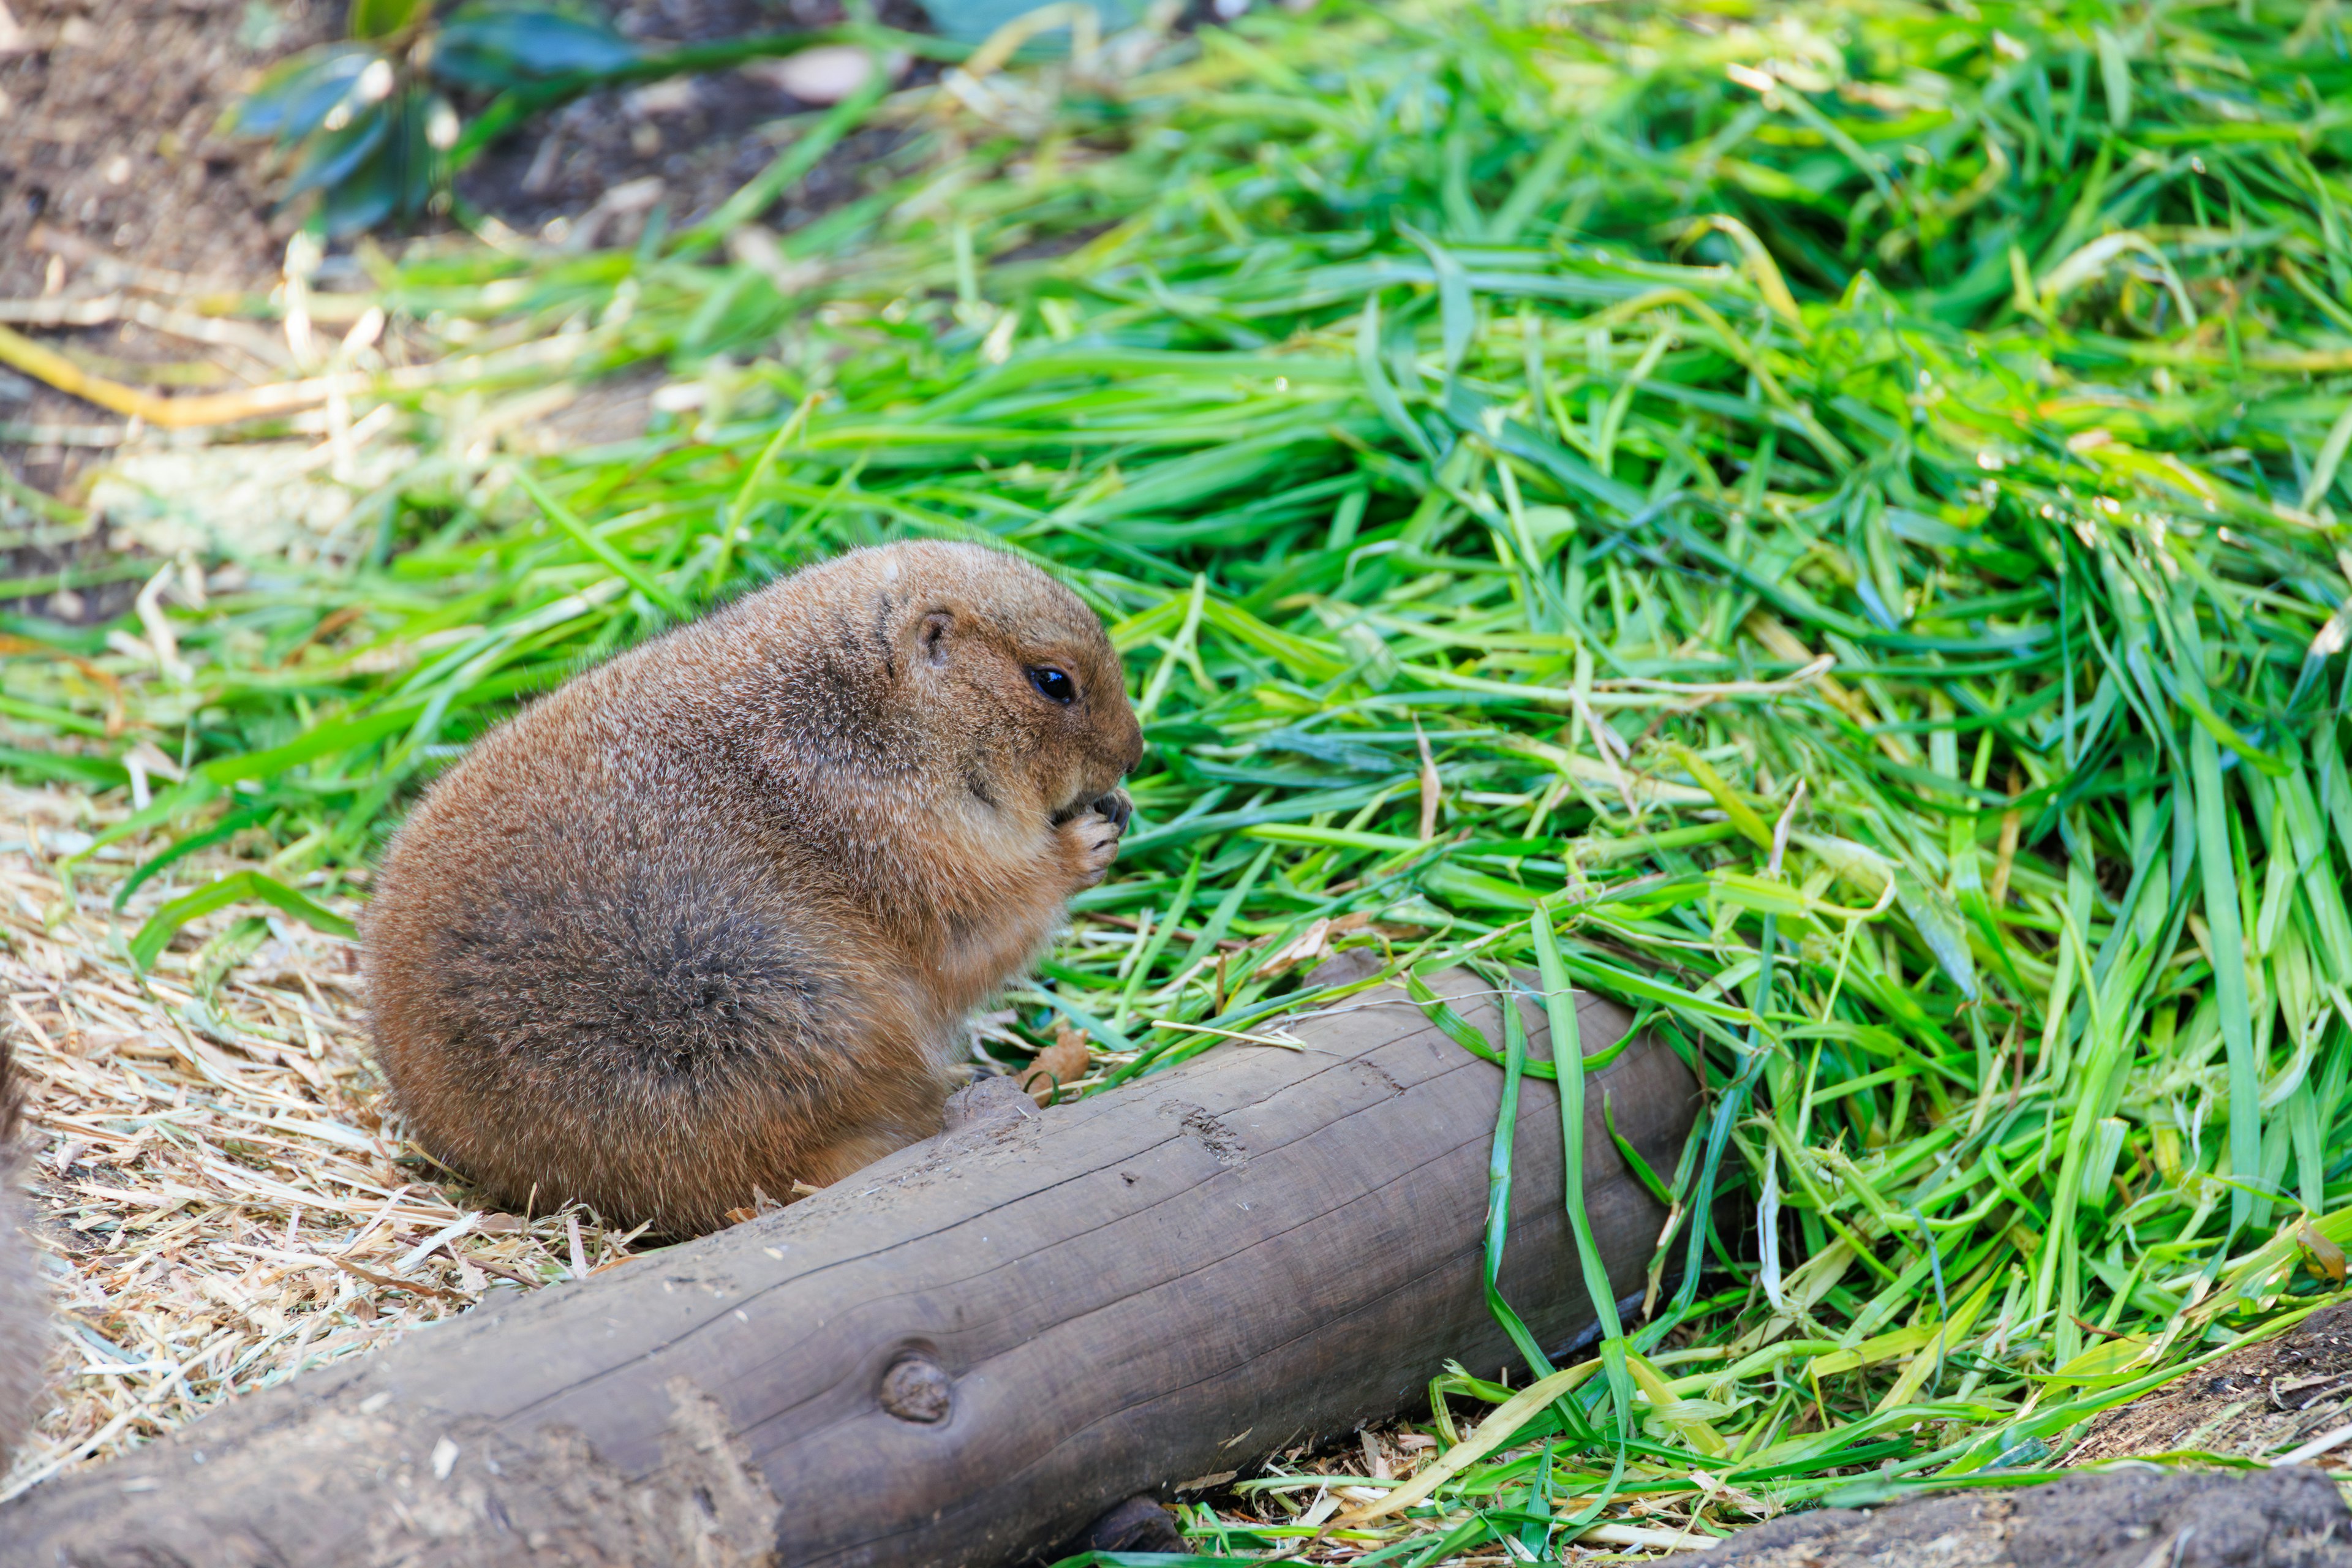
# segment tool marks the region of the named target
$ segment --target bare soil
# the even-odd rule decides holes
[[[273,228],[256,148],[218,134],[216,124],[245,81],[277,57],[330,37],[341,26],[342,7],[327,0],[9,0],[32,47],[0,62],[0,291],[15,298],[60,290],[78,265],[31,242],[36,223],[68,230],[127,262],[185,274],[226,289],[275,279],[285,233]]]
[[[126,264],[179,273],[221,289],[268,289],[275,284],[296,215],[273,215],[268,148],[220,132],[221,118],[271,62],[341,35],[343,7],[332,0],[11,0],[31,47],[0,59],[0,296],[56,293],[78,265],[33,241],[36,224],[69,232]],[[461,175],[458,193],[476,208],[525,230],[583,212],[615,186],[657,177],[674,222],[698,217],[768,163],[783,136],[778,122],[812,109],[756,73],[730,72],[586,99],[493,147]],[[650,49],[835,25],[845,17],[840,0],[629,0],[613,12],[614,26]],[[882,19],[908,30],[929,30],[914,0],[887,0]],[[827,178],[816,179],[800,202],[821,209]]]
[[[2315,1469],[2296,1467],[2270,1470],[2193,1473],[2143,1469],[2076,1474],[2042,1485],[2018,1489],[1943,1492],[1877,1510],[1830,1509],[1787,1516],[1730,1538],[1706,1559],[1728,1568],[2352,1568],[2352,1518],[2330,1478]]]
[[[267,293],[280,282],[286,243],[302,216],[273,209],[284,154],[220,131],[222,117],[275,60],[341,35],[345,7],[337,0],[6,0],[29,46],[0,58],[0,317],[118,381],[164,387],[191,374],[248,383],[293,373],[267,326],[251,324],[240,356],[128,320],[61,329],[25,319],[35,303],[86,300],[128,286],[160,294]],[[674,226],[699,218],[769,163],[811,109],[753,68],[596,95],[523,126],[461,174],[457,195],[473,209],[531,236],[626,245],[659,210]],[[121,419],[0,367],[0,466],[37,489],[69,498],[127,437]],[[617,28],[650,48],[827,26],[843,20],[842,0],[625,0],[610,12]],[[846,138],[766,219],[787,229],[859,194],[864,166],[897,149],[903,133],[877,131]],[[65,555],[0,547],[0,579],[58,570]],[[330,254],[318,285],[330,290],[362,280],[349,254]],[[928,26],[915,0],[884,0],[882,19],[910,30]],[[920,81],[930,70],[918,63],[900,80]],[[23,521],[0,514],[0,535]]]
[[[812,110],[775,86],[757,67],[586,97],[506,138],[474,161],[456,183],[461,199],[518,230],[544,236],[560,220],[556,234],[580,243],[579,221],[611,194],[627,187],[633,198],[616,224],[596,237],[605,243],[627,243],[657,204],[674,226],[693,222],[718,205],[772,161],[791,117]],[[614,14],[617,29],[651,48],[830,26],[845,18],[841,0],[629,0]],[[884,131],[849,137],[768,218],[772,226],[787,229],[857,195],[859,168],[899,146],[902,133]],[[879,19],[908,31],[929,31],[929,21],[913,0],[883,0]],[[917,61],[898,79],[903,86],[936,78],[936,68]]]
[[[2064,1458],[2073,1467],[2122,1458],[2192,1450],[2234,1457],[2261,1458],[2294,1447],[2352,1420],[2352,1303],[2322,1310],[2275,1338],[2253,1344],[2100,1416]]]
[[[119,287],[128,268],[147,268],[190,291],[267,288],[275,279],[286,232],[271,222],[266,180],[256,150],[218,134],[218,121],[242,85],[278,55],[323,40],[340,25],[341,8],[328,0],[9,0],[28,47],[0,58],[0,297],[12,302],[57,301]],[[13,372],[0,378],[0,458],[18,478],[52,493],[69,490],[78,473],[121,441],[121,420]],[[129,323],[109,323],[37,336],[84,357],[86,367],[134,381],[138,367],[193,360],[190,344]],[[68,560],[59,551],[17,551],[2,568],[11,577],[56,569]],[[92,258],[115,262],[114,276],[99,278]]]

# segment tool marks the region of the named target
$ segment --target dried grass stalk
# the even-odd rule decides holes
[[[228,911],[194,923],[145,976],[127,958],[125,942],[154,907],[225,872],[249,868],[229,845],[146,884],[120,914],[108,906],[112,878],[60,876],[59,864],[123,813],[67,790],[0,787],[0,1013],[26,1079],[35,1223],[58,1296],[54,1400],[0,1487],[2,1500],[63,1469],[119,1452],[193,1419],[216,1402],[389,1342],[410,1328],[465,1311],[492,1291],[536,1289],[622,1259],[635,1239],[577,1210],[523,1216],[486,1210],[402,1135],[367,1053],[356,943],[299,925]],[[131,841],[92,858],[129,865],[152,852]]]

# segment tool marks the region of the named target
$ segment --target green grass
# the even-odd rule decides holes
[[[786,241],[827,278],[789,300],[761,273],[665,247],[534,263],[467,248],[384,268],[388,309],[480,323],[488,347],[570,328],[592,363],[665,357],[706,386],[702,409],[631,445],[486,470],[454,423],[400,487],[370,500],[377,549],[349,574],[257,566],[249,587],[173,619],[189,685],[37,623],[9,629],[87,659],[12,658],[8,729],[89,772],[144,731],[196,766],[148,824],[194,834],[236,809],[275,833],[278,905],[355,880],[414,788],[516,700],[691,610],[843,546],[902,535],[989,538],[1045,563],[1098,607],[1126,655],[1149,742],[1129,844],[1074,936],[1013,998],[1028,1038],[1084,1027],[1117,1083],[1204,1051],[1298,1003],[1297,974],[1263,963],[1318,920],[1368,913],[1402,963],[1522,964],[1624,1000],[1706,1068],[1714,1105],[1679,1170],[1670,1288],[1406,1519],[1336,1535],[1412,1565],[1505,1535],[1534,1545],[1607,1497],[1678,1497],[1716,1530],[1768,1503],[2037,1462],[2088,1414],[2335,1296],[2352,1226],[2345,1144],[2352,957],[2347,443],[2352,440],[2352,64],[2334,10],[2282,4],[1938,7],[1882,4],[1564,10],[1562,22],[1449,3],[1255,17],[1144,75],[934,132],[853,206]],[[1201,1515],[1203,1545],[1256,1552],[1317,1533]],[[133,729],[84,736],[108,700],[91,669],[121,681]],[[1442,1393],[1501,1402],[1509,1391],[1450,1373]],[[1710,1228],[1706,1191],[1736,1195],[1738,1226]],[[1530,1075],[1524,1041],[1468,1043]]]

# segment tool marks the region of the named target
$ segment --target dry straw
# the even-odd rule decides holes
[[[152,908],[240,864],[225,847],[142,887],[120,914],[108,904],[113,879],[59,868],[122,812],[68,791],[0,787],[0,973],[9,1032],[29,1089],[36,1223],[59,1298],[55,1401],[0,1486],[5,1500],[65,1468],[119,1452],[193,1419],[232,1394],[247,1394],[467,1309],[491,1291],[533,1289],[625,1258],[631,1239],[577,1212],[523,1216],[482,1210],[388,1124],[376,1075],[366,1058],[356,943],[299,925],[226,912],[195,921],[144,976],[128,960],[125,942]],[[145,852],[128,845],[92,858],[125,869]]]

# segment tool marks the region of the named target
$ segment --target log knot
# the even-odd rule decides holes
[[[943,1367],[927,1357],[917,1355],[901,1358],[893,1363],[885,1374],[879,1398],[884,1411],[904,1421],[930,1424],[943,1421],[952,1410],[952,1380]]]

